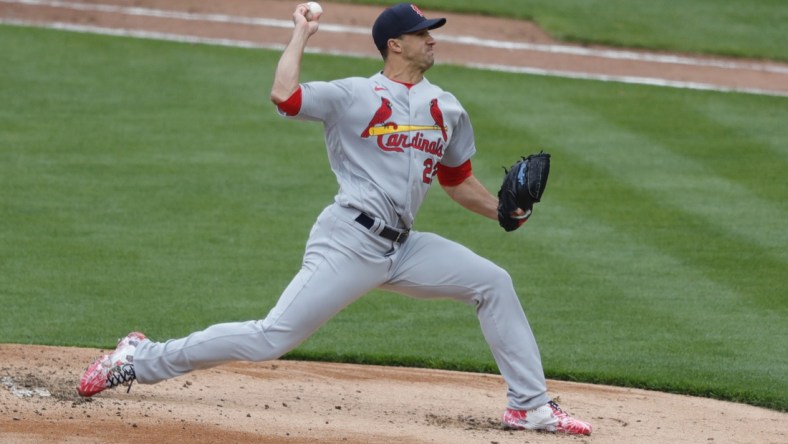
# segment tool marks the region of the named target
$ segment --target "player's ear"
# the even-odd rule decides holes
[[[392,38],[387,41],[387,45],[388,47],[389,53],[401,53],[402,51],[401,40],[398,38]]]

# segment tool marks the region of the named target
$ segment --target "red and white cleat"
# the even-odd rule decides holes
[[[510,429],[533,430],[562,433],[577,435],[590,435],[592,428],[590,424],[584,421],[579,420],[570,416],[559,407],[557,403],[550,401],[549,403],[534,409],[525,411],[521,410],[506,409],[504,413],[502,421],[504,428]]]
[[[106,389],[115,387],[124,384],[128,384],[130,390],[132,384],[136,377],[133,365],[133,356],[137,346],[145,337],[144,333],[132,332],[120,340],[113,354],[106,354],[98,358],[88,366],[80,381],[77,391],[82,397],[89,397],[101,392]]]

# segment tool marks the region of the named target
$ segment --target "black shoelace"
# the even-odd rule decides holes
[[[112,388],[122,384],[129,383],[127,393],[130,391],[132,383],[137,378],[132,364],[124,364],[121,366],[115,367],[108,372],[107,376],[107,380],[109,384],[109,388]]]

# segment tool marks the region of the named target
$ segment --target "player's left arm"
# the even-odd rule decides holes
[[[446,193],[455,201],[465,208],[471,211],[493,220],[498,221],[498,198],[489,192],[489,191],[472,173],[470,159],[458,167],[449,167],[439,164],[438,175],[439,182]],[[517,210],[514,215],[521,215],[522,210]]]
[[[438,165],[438,180],[445,192],[455,201],[465,208],[481,215],[497,221],[497,211],[498,199],[488,191],[484,185],[472,174],[471,163],[469,159],[459,167],[448,167],[442,164]]]
[[[497,209],[498,199],[489,192],[474,176],[470,176],[460,184],[455,186],[441,186],[451,198],[465,208],[486,217],[497,221]]]

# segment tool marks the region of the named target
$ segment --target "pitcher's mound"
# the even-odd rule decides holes
[[[531,432],[502,430],[498,419],[505,405],[506,386],[500,376],[432,370],[326,363],[283,361],[260,363],[235,363],[201,371],[155,385],[134,384],[129,394],[124,388],[109,390],[89,399],[80,398],[74,390],[85,366],[101,352],[94,349],[9,345],[0,345],[0,441],[17,443],[63,442],[74,443],[107,442],[147,443],[182,442],[330,443],[481,443],[566,442],[655,443],[678,442],[713,443],[769,443],[788,442],[788,414],[750,406],[649,391],[555,381],[549,381],[550,394],[571,414],[591,422],[595,429],[589,438]]]

